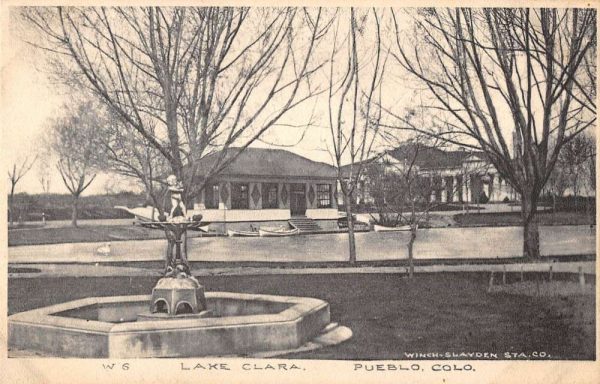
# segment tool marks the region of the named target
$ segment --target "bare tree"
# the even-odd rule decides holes
[[[36,171],[37,177],[42,189],[43,193],[49,193],[51,184],[52,174],[51,170],[52,166],[52,150],[49,144],[51,140],[51,138],[48,131],[43,131],[36,139],[36,145],[38,148],[38,158],[41,160],[37,162]]]
[[[560,167],[566,175],[574,197],[577,197],[583,184],[580,176],[585,175],[588,159],[595,153],[595,144],[589,136],[583,134],[576,137],[564,145],[559,155],[557,162],[557,167]]]
[[[562,147],[595,122],[595,71],[589,70],[588,65],[595,62],[596,30],[596,11],[592,9],[456,9],[421,9],[414,18],[418,36],[411,48],[402,42],[400,27],[395,12],[393,16],[396,32],[396,59],[426,90],[432,101],[431,107],[441,116],[435,129],[412,127],[416,130],[456,144],[482,150],[502,176],[521,196],[524,236],[523,255],[530,258],[540,257],[538,222],[536,216],[539,195],[551,174]],[[512,151],[509,144],[511,132],[513,136]]]
[[[77,227],[79,197],[90,185],[96,177],[96,168],[101,162],[101,145],[99,139],[99,128],[100,120],[98,116],[98,110],[92,102],[84,102],[72,109],[66,108],[68,112],[65,117],[55,119],[52,124],[52,140],[51,147],[57,158],[57,168],[65,185],[72,196],[72,226]]]
[[[44,166],[39,168],[38,171],[38,181],[39,181],[42,188],[43,193],[48,194],[50,189],[51,184],[51,180],[50,167],[45,165]]]
[[[381,81],[385,66],[385,56],[382,51],[380,17],[377,10],[358,10],[351,8],[336,20],[330,58],[328,99],[329,125],[332,141],[332,153],[338,172],[337,176],[344,202],[348,222],[349,262],[353,265],[356,261],[356,251],[352,210],[352,198],[362,174],[364,162],[370,155],[374,140],[377,135],[378,124],[381,114],[374,101],[381,99]],[[368,34],[366,29],[369,24],[374,26],[375,30]],[[375,52],[367,52],[367,47],[373,47]],[[366,59],[370,54],[373,60]],[[342,72],[337,68],[343,65]]]
[[[446,204],[442,199],[432,198],[445,192],[447,201],[451,201],[456,196],[460,194],[466,179],[459,183],[446,184],[439,171],[422,166],[427,162],[427,158],[443,150],[443,141],[432,138],[427,135],[416,135],[405,141],[397,141],[393,135],[385,134],[385,141],[394,149],[384,152],[378,160],[371,163],[366,169],[375,206],[379,214],[376,220],[381,225],[393,227],[400,225],[410,226],[410,235],[407,245],[409,268],[409,279],[414,276],[414,244],[418,237],[418,229],[424,227],[429,221],[431,212]],[[488,173],[488,164],[482,159],[480,167],[470,169],[471,172]]]
[[[596,188],[596,155],[595,138],[591,137],[587,137],[593,143],[593,147],[586,162],[587,166],[587,183],[590,190],[594,192],[595,196]]]
[[[569,182],[567,173],[563,166],[558,162],[557,162],[548,179],[546,188],[548,193],[551,195],[553,207],[553,212],[556,212],[557,207],[556,202],[557,198],[564,196],[565,192],[569,186]]]
[[[15,213],[14,200],[14,194],[17,183],[28,173],[37,159],[37,156],[32,159],[25,157],[22,162],[17,162],[13,163],[12,169],[9,169],[8,176],[11,186],[9,197],[9,222],[12,227],[14,220]]]
[[[105,124],[101,124],[99,138],[105,161],[106,169],[136,180],[143,186],[146,192],[146,200],[158,210],[158,216],[162,215],[164,211],[163,202],[166,191],[165,184],[165,179],[171,172],[167,161],[156,148],[149,144],[145,138],[136,130],[114,113],[107,112],[108,117]],[[154,128],[152,124],[148,124],[149,131],[154,134]]]
[[[31,42],[47,51],[60,78],[85,86],[113,110],[168,162],[172,172],[183,182],[187,194],[194,195],[204,186],[196,178],[198,160],[217,149],[225,149],[233,144],[245,148],[281,119],[287,113],[319,91],[310,80],[312,76],[323,64],[312,60],[315,45],[324,35],[330,23],[323,22],[322,9],[311,10],[294,8],[143,7],[112,8],[74,7],[36,8],[22,9],[22,20],[39,33],[39,42]],[[208,174],[218,173],[226,165],[221,157]],[[228,164],[236,157],[227,159]]]

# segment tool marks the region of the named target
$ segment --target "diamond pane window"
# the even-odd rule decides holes
[[[254,184],[252,193],[251,195],[254,206],[256,206],[258,205],[261,194],[259,190],[258,184]]]
[[[312,205],[314,201],[315,197],[315,194],[314,189],[312,185],[310,185],[309,191],[308,193],[309,203]]]

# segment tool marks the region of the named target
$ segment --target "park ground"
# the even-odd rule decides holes
[[[339,274],[232,276],[203,276],[199,279],[208,291],[227,291],[316,297],[326,300],[330,305],[332,321],[350,328],[354,336],[344,343],[314,351],[291,354],[282,357],[317,359],[383,359],[410,360],[410,353],[485,352],[498,355],[498,359],[529,356],[534,352],[543,352],[548,359],[573,360],[593,360],[595,356],[595,307],[593,294],[548,297],[487,292],[489,273],[419,273],[411,281],[403,274]],[[90,296],[147,294],[157,281],[155,276],[73,277],[8,278],[8,314]],[[554,279],[573,280],[571,275],[555,274]],[[519,273],[508,274],[508,283],[519,279]],[[539,279],[540,275],[527,273],[525,280]]]
[[[465,215],[461,212],[440,216],[438,228],[420,229],[415,247],[417,271],[414,279],[407,279],[406,233],[357,233],[358,262],[354,268],[347,265],[347,235],[343,233],[306,235],[287,238],[247,238],[205,237],[196,232],[189,241],[189,255],[193,272],[208,291],[224,291],[317,297],[329,302],[332,321],[352,329],[353,338],[341,344],[312,351],[289,354],[284,358],[315,359],[411,359],[411,353],[461,353],[486,352],[499,359],[530,358],[535,351],[546,359],[567,360],[595,360],[595,228],[590,228],[591,220],[580,214],[540,212],[542,260],[526,264],[521,256],[522,228],[516,226],[519,212],[499,212]],[[165,246],[164,232],[132,226],[130,220],[83,223],[79,228],[51,224],[44,228],[33,225],[9,230],[8,314],[85,297],[119,295],[149,294],[160,274]],[[533,294],[518,289],[521,275],[529,286],[550,286],[553,295]],[[112,242],[111,255],[103,256],[96,253],[99,242]],[[577,284],[579,267],[583,272],[588,286],[581,292]],[[495,271],[496,289],[489,289],[491,271]],[[502,271],[506,271],[506,291],[500,284]],[[550,265],[554,268],[553,282],[548,282]],[[9,351],[9,355],[19,356],[24,351]]]

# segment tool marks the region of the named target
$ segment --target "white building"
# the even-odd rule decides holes
[[[517,196],[514,190],[487,159],[484,152],[461,150],[447,150],[410,143],[406,143],[395,149],[387,151],[365,162],[365,166],[371,166],[377,164],[385,167],[386,172],[402,171],[412,163],[414,168],[420,177],[429,177],[433,186],[430,200],[440,202],[458,202],[479,203],[510,201],[516,200]],[[368,171],[360,178],[358,191],[355,195],[356,203],[369,203],[373,201],[369,191]],[[345,169],[349,169],[348,164]]]

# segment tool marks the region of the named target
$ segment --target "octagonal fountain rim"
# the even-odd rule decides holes
[[[97,320],[72,317],[62,314],[70,311],[92,306],[142,303],[149,306],[153,295],[126,295],[122,296],[101,296],[78,299],[14,314],[9,317],[9,321],[24,323],[40,326],[71,328],[93,332],[116,334],[122,332],[153,330],[157,330],[157,323],[150,320],[143,320],[122,322]],[[295,322],[307,315],[329,307],[328,303],[319,299],[307,297],[283,296],[260,294],[249,294],[219,291],[219,292],[206,292],[206,300],[211,301],[218,299],[228,300],[268,302],[280,304],[289,304],[286,308],[276,313],[239,315],[216,317],[194,318],[177,318],[160,320],[160,331],[187,327],[216,328],[257,324]]]

